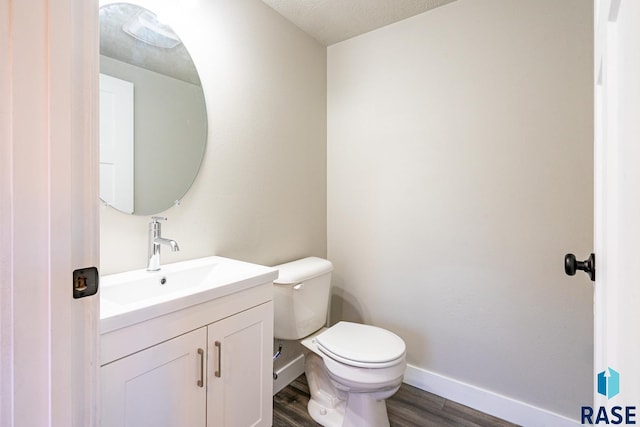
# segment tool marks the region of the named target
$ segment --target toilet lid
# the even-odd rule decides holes
[[[395,361],[404,356],[406,348],[404,341],[392,332],[374,326],[348,322],[340,322],[316,336],[316,342],[320,350],[330,357],[350,365],[357,366],[373,365],[377,364],[387,366],[392,365]]]

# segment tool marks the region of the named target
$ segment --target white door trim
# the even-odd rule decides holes
[[[2,285],[0,289],[0,327],[2,350],[0,357],[0,425],[98,426],[97,395],[98,391],[97,370],[99,308],[97,296],[75,301],[72,296],[72,270],[98,264],[99,254],[98,180],[97,175],[98,17],[97,2],[82,0],[42,0],[22,1],[0,0],[0,54],[2,58],[0,72],[0,135],[4,138],[1,151],[0,260]]]
[[[594,66],[595,88],[595,140],[594,239],[596,258],[596,277],[594,301],[594,394],[595,406],[635,406],[640,399],[640,343],[637,339],[637,324],[640,320],[637,308],[640,304],[640,289],[638,285],[636,267],[640,251],[636,241],[640,228],[640,201],[637,196],[640,189],[640,174],[637,166],[640,161],[640,128],[637,117],[640,112],[640,85],[637,78],[640,73],[640,54],[638,49],[640,37],[640,3],[633,0],[595,0],[595,47]],[[607,397],[597,392],[596,372],[609,372],[608,367],[619,373],[619,392]]]

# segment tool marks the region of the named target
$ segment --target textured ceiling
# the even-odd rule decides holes
[[[410,17],[451,2],[456,0],[261,0],[304,31],[325,45],[330,45]]]

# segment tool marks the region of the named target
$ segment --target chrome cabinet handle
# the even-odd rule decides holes
[[[204,351],[202,348],[198,348],[197,352],[200,357],[200,378],[197,382],[197,386],[200,387],[204,387]]]
[[[214,344],[217,350],[217,369],[214,373],[215,377],[221,378],[221,342],[216,340]]]

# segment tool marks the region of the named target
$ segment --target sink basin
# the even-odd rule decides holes
[[[277,276],[277,270],[271,268],[222,257],[213,256],[165,265],[158,271],[150,272],[144,269],[104,276],[100,280],[100,305],[101,315],[100,325],[101,333],[107,332],[217,298],[274,280]]]
[[[103,286],[101,299],[120,305],[132,305],[152,299],[161,299],[174,296],[183,293],[189,293],[192,289],[200,287],[206,284],[207,280],[211,281],[215,280],[211,275],[215,273],[216,262],[211,264],[192,268],[179,268],[180,266],[171,265],[160,271],[148,272],[144,270],[124,274],[119,277],[105,277],[103,281],[110,282],[109,286]]]

